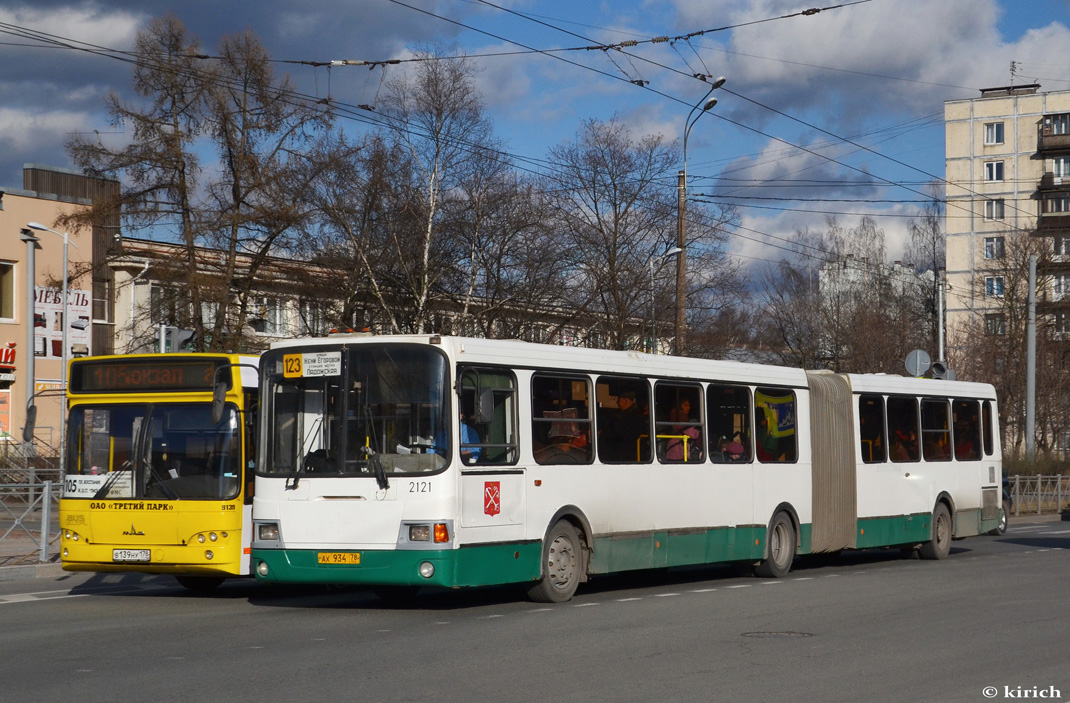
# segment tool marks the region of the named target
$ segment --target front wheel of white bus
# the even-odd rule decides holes
[[[543,545],[542,574],[540,580],[527,591],[528,598],[536,602],[557,603],[569,601],[576,591],[583,575],[582,570],[585,563],[582,544],[575,527],[567,521],[561,520],[556,523],[548,533]]]
[[[768,532],[767,556],[755,567],[755,572],[758,576],[766,578],[781,578],[789,573],[794,559],[796,543],[795,530],[791,519],[785,512],[779,512],[774,517],[770,525]]]

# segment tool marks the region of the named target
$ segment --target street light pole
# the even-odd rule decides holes
[[[61,476],[65,474],[66,420],[67,369],[69,356],[68,343],[69,314],[68,286],[69,274],[69,254],[70,238],[67,232],[59,232],[37,222],[29,222],[26,226],[34,230],[50,232],[63,238],[63,259],[62,302],[62,314],[61,387],[62,394],[60,416],[60,437],[59,454],[60,472]]]
[[[667,258],[674,255],[682,255],[683,251],[680,247],[674,247],[659,255],[654,255],[653,252],[648,260],[650,275],[650,307],[651,329],[651,353],[658,354],[657,329],[657,323],[655,311],[655,286],[654,269],[655,261]]]
[[[678,212],[677,247],[680,251],[677,259],[674,339],[674,354],[683,354],[686,338],[686,215],[687,141],[691,129],[702,115],[717,104],[717,99],[708,96],[727,81],[723,76],[716,79],[702,100],[693,107],[685,121],[683,144],[683,168],[678,175]],[[692,115],[700,108],[699,114],[692,119]]]
[[[34,346],[35,328],[34,324],[35,302],[35,249],[39,239],[28,229],[21,229],[20,238],[27,246],[26,261],[27,265],[26,304],[27,345],[24,353],[27,359],[26,386],[25,394],[26,416],[24,430],[24,439],[29,445],[27,449],[27,457],[31,453],[33,442],[33,422],[35,413],[32,409],[35,389],[35,353]]]

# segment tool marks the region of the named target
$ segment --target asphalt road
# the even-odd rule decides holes
[[[898,551],[848,553],[835,560],[800,560],[787,578],[775,581],[755,578],[728,567],[675,570],[599,579],[585,586],[571,603],[554,606],[527,603],[517,590],[504,588],[422,594],[404,606],[391,606],[365,591],[270,587],[248,581],[230,582],[208,597],[191,596],[166,576],[69,574],[53,579],[0,583],[0,697],[6,701],[181,701],[316,701],[640,701],[882,701],[975,702],[1032,698],[1070,701],[1070,607],[1065,596],[1070,579],[1070,523],[1015,524],[1006,536],[973,538],[955,543],[950,558],[940,563],[900,558]]]

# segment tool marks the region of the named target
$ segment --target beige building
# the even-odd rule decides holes
[[[25,421],[28,395],[32,394],[38,409],[36,440],[40,451],[48,453],[58,447],[63,403],[63,359],[78,355],[110,353],[112,338],[111,273],[102,264],[116,231],[102,225],[84,229],[65,228],[58,224],[61,217],[86,210],[96,198],[118,185],[116,181],[88,177],[66,169],[47,168],[30,164],[24,168],[22,189],[0,188],[0,445],[20,442]],[[66,269],[68,296],[65,306],[61,292]],[[31,229],[29,223],[42,225],[55,231]],[[69,243],[64,261],[64,232]],[[31,244],[33,248],[33,271],[29,265]],[[30,376],[30,358],[33,362],[33,372]]]
[[[947,206],[946,210],[947,324],[949,345],[955,345],[956,336],[980,330],[987,334],[1003,334],[1006,329],[1005,296],[1018,281],[1010,281],[1007,275],[1021,263],[1010,259],[1037,251],[1042,262],[1038,306],[1055,314],[1057,326],[1064,321],[1057,304],[1070,290],[1070,91],[1040,92],[1039,84],[984,89],[980,98],[945,102]]]

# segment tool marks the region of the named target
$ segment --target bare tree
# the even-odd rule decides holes
[[[127,104],[114,92],[105,101],[114,127],[129,128],[130,144],[117,150],[85,135],[76,135],[67,141],[66,147],[74,162],[90,173],[121,174],[123,186],[118,200],[98,203],[94,209],[121,213],[130,229],[152,228],[165,230],[187,246],[184,263],[176,273],[176,280],[189,279],[197,270],[195,247],[204,234],[196,194],[201,168],[194,146],[205,135],[204,108],[207,90],[214,80],[213,67],[202,60],[203,52],[197,39],[188,35],[183,24],[172,14],[154,20],[137,36],[132,84],[135,94],[147,100],[147,104]],[[194,286],[190,291],[194,310],[200,308],[200,291]],[[197,337],[203,340],[203,326],[196,326]],[[87,217],[100,217],[100,212],[85,212]]]
[[[66,144],[75,162],[89,171],[117,174],[124,184],[118,201],[101,204],[100,208],[120,209],[129,230],[148,228],[172,237],[184,245],[184,260],[164,262],[155,270],[158,277],[170,282],[152,306],[153,321],[194,329],[196,349],[244,349],[249,342],[243,337],[247,298],[262,265],[307,213],[300,208],[302,194],[317,171],[294,154],[331,125],[323,106],[306,104],[294,97],[288,78],[276,79],[268,55],[253,33],[222,39],[218,58],[208,58],[178,19],[170,15],[152,21],[137,39],[133,85],[145,103],[126,104],[113,94],[107,100],[113,123],[132,127],[130,143],[117,149],[84,137],[74,137]],[[214,147],[219,155],[218,168],[203,169],[197,153]],[[202,257],[205,246],[221,254],[209,263]],[[236,317],[228,313],[234,300],[240,304]],[[246,257],[239,268],[238,256]]]
[[[664,214],[673,211],[675,189],[667,178],[678,161],[675,149],[658,136],[648,136],[635,140],[621,123],[587,120],[574,142],[551,150],[551,157],[556,163],[557,173],[543,184],[544,191],[554,194],[555,215],[563,231],[563,251],[572,252],[577,258],[571,277],[575,306],[587,314],[605,319],[605,346],[616,349],[641,349],[651,283],[664,265],[664,259],[654,257],[665,249],[675,231],[675,221]],[[652,261],[655,275],[649,274]]]
[[[402,196],[419,227],[394,230],[389,244],[396,259],[393,272],[400,287],[398,305],[389,315],[395,330],[426,331],[431,325],[430,302],[444,276],[456,271],[455,263],[468,253],[457,249],[459,242],[444,231],[447,198],[456,197],[463,184],[473,176],[473,167],[488,158],[497,159],[496,143],[491,139],[491,124],[484,116],[481,99],[472,80],[472,66],[463,59],[418,61],[411,76],[400,76],[388,82],[380,111],[389,125],[391,137],[408,157],[407,182],[395,178],[395,187],[406,189]],[[364,272],[372,282],[381,274],[371,268]],[[417,56],[435,58],[428,51]],[[408,319],[403,322],[399,312],[404,312]]]
[[[886,263],[885,233],[870,218],[863,218],[857,227],[847,229],[830,217],[824,233],[796,232],[795,243],[802,255],[799,264],[784,262],[765,282],[763,296],[768,338],[782,345],[776,353],[784,363],[811,368],[828,368],[842,372],[898,372],[908,352],[924,342],[927,328],[918,312],[928,277],[917,277],[912,268]]]

